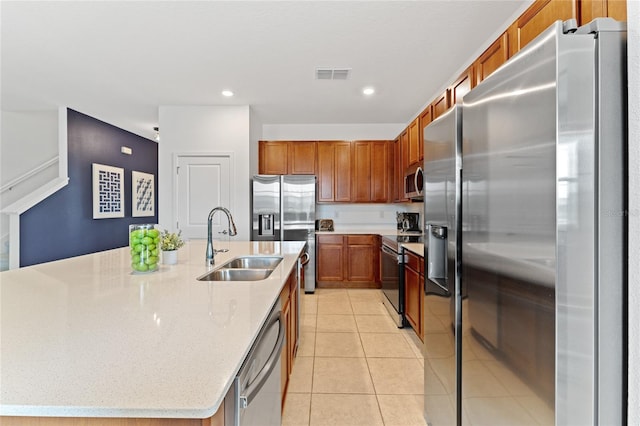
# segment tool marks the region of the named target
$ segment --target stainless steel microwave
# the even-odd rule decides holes
[[[404,182],[404,186],[405,198],[416,200],[423,200],[423,169],[419,163],[414,163],[408,167],[405,173]]]

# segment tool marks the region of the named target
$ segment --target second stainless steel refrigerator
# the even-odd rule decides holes
[[[620,425],[626,423],[626,338],[625,334],[626,244],[626,33],[624,24],[606,18],[577,29],[557,21],[499,69],[463,97],[461,134],[455,110],[425,128],[425,222],[429,236],[425,251],[427,270],[424,304],[425,354],[425,415],[430,424],[492,424]]]
[[[306,241],[308,257],[305,265],[304,282],[304,289],[307,294],[315,291],[315,224],[316,178],[312,175],[255,175],[252,180],[252,196],[251,200],[252,216],[252,223],[251,240],[256,241]]]

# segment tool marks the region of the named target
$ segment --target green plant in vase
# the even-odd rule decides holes
[[[183,246],[184,242],[181,237],[181,230],[177,233],[172,233],[165,229],[161,234],[159,244],[162,251],[162,264],[173,264],[177,263],[177,250]]]

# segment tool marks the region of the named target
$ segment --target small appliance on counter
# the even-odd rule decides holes
[[[334,231],[334,224],[332,219],[317,219],[315,222],[315,227],[316,231]]]
[[[419,213],[396,212],[397,226],[397,230],[404,232],[421,232],[419,224]]]

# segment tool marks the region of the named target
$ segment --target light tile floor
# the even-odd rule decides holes
[[[427,425],[423,418],[424,396],[424,362],[421,350],[421,343],[411,328],[397,329],[381,302],[381,290],[355,289],[317,289],[314,295],[301,294],[301,320],[299,348],[290,380],[282,424],[286,426],[342,426],[373,425],[400,426]]]

